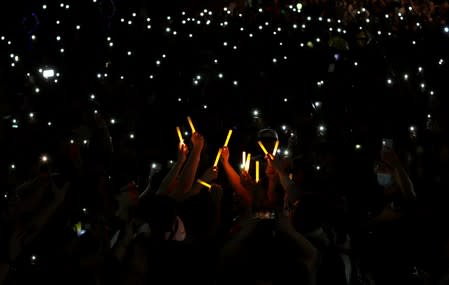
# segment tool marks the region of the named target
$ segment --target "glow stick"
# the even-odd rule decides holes
[[[273,152],[273,156],[277,156],[276,155],[279,145],[279,140],[276,140],[276,141]]]
[[[242,153],[242,161],[241,168],[244,168],[246,164],[246,153],[244,150]]]
[[[224,142],[224,147],[227,147],[231,136],[232,134],[232,129],[230,129],[227,136],[225,143]]]
[[[272,154],[268,153],[268,152],[265,147],[261,141],[258,141],[258,143],[260,147],[264,153],[264,154],[269,156],[270,159],[274,159],[273,158]]]
[[[218,164],[222,151],[222,147],[221,149],[220,147],[218,152],[213,166],[216,167],[218,166]]]
[[[180,128],[181,127],[176,127],[176,129],[179,139],[180,143],[183,144],[184,142]]]
[[[192,131],[192,134],[196,132],[195,128],[191,119],[189,115],[187,118],[189,124]]]
[[[250,165],[251,159],[251,153],[248,153],[247,156],[245,163],[245,171],[248,172],[249,172]]]
[[[197,182],[202,185],[206,187],[210,190],[212,186],[212,185],[200,179],[197,179]]]
[[[256,171],[255,182],[258,183],[259,181],[259,173],[260,163],[257,159],[256,164]]]

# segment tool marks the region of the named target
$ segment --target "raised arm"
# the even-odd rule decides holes
[[[229,162],[229,155],[230,155],[228,147],[223,147],[222,153],[221,156],[221,162],[228,178],[232,188],[242,197],[245,203],[248,207],[251,207],[252,203],[252,197],[248,190],[243,186],[241,185],[240,180],[240,175],[237,173]]]
[[[29,235],[27,235],[24,241],[26,244],[30,242],[41,232],[43,228],[49,221],[62,204],[64,201],[67,192],[70,186],[70,182],[66,182],[62,188],[58,188],[52,180],[50,183],[54,198],[50,201],[48,205],[37,213],[26,226],[26,230],[28,231]]]
[[[270,206],[276,208],[276,206],[280,204],[279,203],[278,198],[275,191],[277,186],[279,182],[279,177],[277,173],[274,168],[273,168],[271,159],[267,157],[267,166],[265,172],[266,175],[268,179],[268,185],[267,194],[268,202]]]
[[[197,169],[199,164],[200,160],[201,153],[204,146],[204,137],[197,132],[192,134],[191,140],[193,145],[193,148],[188,158],[184,168],[181,173],[179,180],[179,184],[175,192],[176,197],[184,197],[191,189],[195,181]]]
[[[404,198],[408,200],[414,200],[416,197],[416,193],[415,193],[413,184],[397,155],[394,151],[384,151],[382,154],[382,158],[384,162],[390,166],[393,170],[393,175]]]
[[[113,151],[112,137],[110,135],[109,129],[106,122],[103,117],[103,116],[99,114],[95,114],[95,122],[97,130],[99,137],[98,137],[100,145],[101,145],[103,150],[108,153],[112,153]]]
[[[297,186],[289,177],[287,172],[286,172],[284,167],[282,167],[281,162],[280,160],[276,159],[274,159],[271,163],[272,166],[278,175],[280,184],[281,184],[284,190],[287,194],[288,200],[291,203],[295,203],[299,200],[300,196],[299,188]]]
[[[165,177],[161,183],[157,192],[158,195],[169,195],[173,193],[173,186],[175,183],[175,181],[181,172],[183,166],[187,158],[188,152],[188,148],[186,144],[180,143],[178,146],[178,157],[176,162]]]
[[[218,176],[218,169],[215,167],[210,167],[204,172],[200,179],[205,182],[208,183],[210,183],[216,180]],[[198,183],[195,183],[192,187],[188,194],[188,196],[193,196],[199,194],[201,190],[204,186]]]

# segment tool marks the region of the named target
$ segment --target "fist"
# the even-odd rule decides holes
[[[210,168],[209,168],[204,172],[203,177],[202,177],[204,181],[209,182],[216,180],[218,177],[218,169],[216,167],[212,167]]]
[[[178,161],[181,162],[185,162],[187,158],[189,152],[188,147],[186,144],[182,143],[181,142],[178,146]]]
[[[229,152],[229,148],[227,147],[223,147],[220,159],[222,163],[227,163],[229,160],[230,153]]]
[[[194,147],[201,150],[203,148],[204,144],[205,141],[203,136],[200,133],[196,132],[192,134],[191,139],[192,143]]]

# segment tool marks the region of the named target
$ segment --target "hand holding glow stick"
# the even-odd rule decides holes
[[[196,132],[196,131],[191,118],[189,115],[187,118],[189,124],[192,131],[192,134]]]
[[[217,167],[218,165],[219,160],[223,149],[221,148],[220,147],[216,157],[213,167]]]
[[[180,143],[183,144],[184,142],[184,138],[183,140],[182,134],[180,129],[181,128],[177,126],[176,129],[179,139]]]
[[[224,144],[224,147],[227,147],[231,136],[232,134],[232,130],[231,128],[228,132],[228,134],[226,140]]]
[[[197,179],[197,183],[198,183],[206,187],[210,190],[212,186],[212,185],[200,179]]]
[[[258,141],[258,143],[263,152],[264,152],[265,156],[267,156],[271,159],[273,159],[273,156],[270,152],[269,154],[265,147],[261,141]]]

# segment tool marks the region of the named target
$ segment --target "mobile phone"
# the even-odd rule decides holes
[[[77,235],[79,237],[83,236],[87,231],[87,230],[89,227],[89,225],[85,225],[80,221],[73,226],[73,229]]]
[[[382,151],[389,151],[393,150],[393,145],[394,143],[392,139],[390,139],[384,138],[382,141]]]
[[[162,170],[162,165],[160,163],[156,162],[152,162],[150,166],[150,176],[152,176],[158,173]]]

